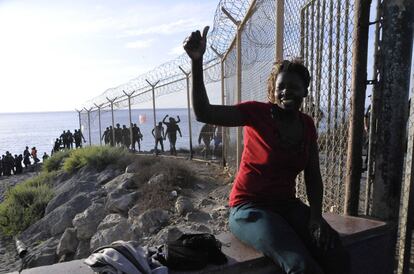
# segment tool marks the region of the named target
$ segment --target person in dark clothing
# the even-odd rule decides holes
[[[61,146],[61,140],[58,138],[57,137],[54,143],[53,152],[58,152],[60,150]]]
[[[30,157],[31,155],[29,151],[29,149],[27,145],[26,148],[23,153],[23,163],[25,167],[26,168],[31,165]]]
[[[3,160],[4,165],[5,169],[5,174],[6,176],[10,176],[14,170],[14,159],[10,152],[8,151],[6,151],[6,154]]]
[[[4,175],[3,174],[3,162],[1,156],[0,158],[0,176]]]
[[[170,154],[173,155],[177,155],[176,149],[177,131],[180,135],[181,138],[182,136],[182,134],[178,124],[180,121],[180,119],[178,115],[177,118],[177,122],[174,118],[170,117],[169,120],[169,122],[165,122],[165,121],[168,116],[167,114],[162,121],[166,126],[167,128],[165,133],[169,140],[170,146]]]
[[[45,151],[42,157],[42,161],[45,162],[49,157],[49,156]]]
[[[114,136],[113,131],[114,133],[114,129],[111,125],[109,128],[109,140],[110,146],[114,146],[115,145],[114,140]]]
[[[158,143],[160,143],[162,153],[163,151],[164,153],[164,148],[163,141],[165,137],[164,128],[162,125],[162,122],[159,122],[157,126],[152,130],[152,134],[155,140],[155,154],[158,155]]]
[[[115,133],[115,142],[116,146],[121,146],[122,144],[122,128],[121,128],[119,123],[116,124]]]
[[[206,124],[201,128],[198,140],[198,144],[201,145],[201,141],[203,141],[204,144],[203,153],[204,158],[207,158],[210,154],[210,150],[211,152],[210,146],[211,140],[213,140],[215,129],[214,125]]]
[[[66,133],[66,137],[67,141],[66,139],[67,144],[65,145],[67,145],[66,148],[71,149],[73,149],[74,136],[73,135],[70,131],[69,129]]]
[[[130,129],[125,126],[127,125],[123,125],[122,128],[122,145],[126,147],[128,150],[131,144]]]
[[[62,146],[63,144],[63,148],[67,148],[68,144],[67,143],[67,135],[65,130],[62,131],[64,132],[60,135],[60,139]]]
[[[132,147],[133,151],[136,151],[135,146],[136,141],[138,144],[138,151],[141,152],[140,145],[140,141],[142,141],[143,137],[142,133],[141,132],[139,127],[134,123],[132,128],[133,134]]]
[[[23,170],[22,162],[23,158],[21,153],[20,155],[15,155],[15,174],[21,174]]]
[[[101,137],[101,140],[103,140],[105,145],[108,145],[110,141],[110,131],[109,127],[106,127],[106,128]]]
[[[82,139],[85,143],[86,141],[81,131],[82,130],[79,130],[75,129],[74,132],[73,136],[74,138],[75,144],[75,148],[82,148]]]

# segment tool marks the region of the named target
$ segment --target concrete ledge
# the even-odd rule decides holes
[[[351,260],[352,274],[388,274],[393,272],[391,268],[393,260],[393,250],[386,247],[391,246],[395,229],[393,226],[380,221],[357,217],[344,216],[328,213],[323,216],[332,227],[338,231],[344,244],[349,251],[351,256]],[[256,274],[254,273],[267,274],[283,274],[280,268],[259,252],[237,240],[231,233],[222,233],[216,237],[222,242],[222,250],[227,256],[229,260],[227,264],[218,266],[210,265],[204,269],[199,271],[170,271],[171,274],[200,274],[207,273],[216,274],[220,273]],[[93,274],[93,271],[80,260],[24,270],[23,274],[53,274],[57,273],[62,274]]]

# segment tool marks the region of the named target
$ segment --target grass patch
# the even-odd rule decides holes
[[[16,235],[24,230],[39,219],[43,217],[46,206],[53,196],[53,191],[51,185],[57,173],[58,172],[52,172],[50,173],[44,172],[37,176],[32,178],[7,190],[4,201],[0,205],[0,228],[5,235]]]
[[[69,157],[71,151],[69,150],[62,150],[64,151],[60,151],[56,152],[44,162],[42,166],[42,170],[46,172],[56,171],[61,169],[63,165],[65,159]]]
[[[85,166],[89,166],[95,168],[99,171],[104,170],[108,165],[112,164],[117,166],[118,168],[123,169],[132,161],[132,155],[126,150],[122,148],[117,148],[106,146],[93,146],[91,147],[87,147],[82,149],[72,150],[68,158],[64,162],[63,166],[63,170],[69,173],[72,173],[76,171]]]
[[[192,188],[195,178],[189,169],[185,164],[175,160],[169,159],[164,159],[159,157],[147,156],[141,157],[139,155],[134,163],[139,167],[137,175],[133,178],[136,185],[144,195],[140,197],[137,204],[140,211],[144,212],[149,209],[160,208],[168,210],[174,207],[175,199],[171,197],[171,192],[180,188]],[[162,184],[147,184],[150,178],[161,173],[163,173],[166,177]]]

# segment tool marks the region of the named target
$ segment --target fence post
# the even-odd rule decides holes
[[[192,137],[192,127],[191,120],[190,101],[190,86],[189,79],[191,72],[187,72],[180,66],[179,65],[179,69],[185,74],[186,78],[187,99],[188,120],[189,133],[189,137],[190,155],[190,159],[194,158],[193,157]]]
[[[362,152],[364,108],[366,92],[367,70],[367,59],[368,39],[369,19],[371,0],[356,0],[354,9],[355,15],[354,20],[355,31],[354,33],[352,74],[351,93],[351,119],[349,125],[346,171],[345,194],[345,206],[344,208],[345,214],[354,216],[358,215],[358,209],[360,185],[362,166]]]
[[[408,103],[413,35],[413,20],[414,4],[412,0],[404,0],[400,1],[383,1],[382,8],[384,19],[382,23],[383,27],[379,64],[380,65],[379,90],[381,97],[381,104],[378,109],[377,138],[377,150],[375,154],[375,169],[379,174],[374,178],[373,191],[372,216],[387,220],[398,221],[398,212],[400,205],[402,170],[404,159],[404,143]]]
[[[97,108],[98,112],[98,116],[99,130],[99,138],[100,146],[102,146],[102,140],[101,135],[102,137],[101,126],[101,109],[102,105],[98,105],[94,103],[94,104]]]
[[[283,46],[284,26],[284,0],[276,0],[276,32],[275,37],[276,35],[275,44],[275,48],[276,52],[275,56],[276,61],[281,60],[283,60]],[[303,56],[300,57],[303,58]]]
[[[88,109],[84,108],[87,113],[88,117],[88,133],[89,141],[89,145],[92,146],[91,139],[91,133],[90,118],[90,113],[92,109],[93,108]]]
[[[114,112],[113,105],[115,101],[118,98],[116,97],[112,99],[112,100],[107,97],[106,98],[109,102],[111,107],[111,111],[112,125],[112,145],[115,146],[115,129],[114,116]]]
[[[220,71],[221,77],[220,76],[221,84],[221,104],[224,105],[225,105],[225,87],[224,78],[225,80],[224,71],[224,55],[219,53],[213,46],[210,46],[210,47],[213,51],[220,59],[220,65],[221,73]],[[224,167],[226,166],[225,149],[226,138],[225,133],[225,128],[223,127],[221,127],[222,141],[222,166]]]
[[[151,86],[152,90],[153,106],[153,113],[154,129],[156,126],[156,117],[155,100],[155,86],[159,83],[159,79],[155,84],[153,84],[146,79],[144,80]]]
[[[128,94],[123,90],[121,91],[127,96],[128,100],[129,119],[129,123],[130,139],[130,143],[132,144],[133,139],[132,122],[131,105],[131,99],[132,95],[136,92],[134,90],[132,93]]]
[[[78,113],[79,126],[79,130],[81,131],[82,134],[81,118],[81,116],[82,108],[81,110],[75,109]]]

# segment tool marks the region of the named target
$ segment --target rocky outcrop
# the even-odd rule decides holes
[[[66,254],[73,254],[76,252],[78,244],[78,239],[76,235],[76,229],[74,228],[67,228],[60,239],[59,244],[58,242],[57,250],[56,252],[59,257],[61,257]]]
[[[118,213],[126,215],[128,211],[133,205],[140,194],[139,192],[131,192],[126,189],[122,188],[117,188],[114,190],[108,195],[105,207],[109,212],[114,213]]]
[[[134,180],[133,181],[134,174],[130,173],[124,173],[114,178],[110,181],[104,185],[104,189],[109,193],[113,191],[114,189],[119,188],[132,189],[136,188]]]
[[[175,205],[175,209],[178,214],[178,215],[183,216],[187,213],[192,211],[193,209],[193,205],[189,197],[179,196],[176,201]]]
[[[115,218],[111,218],[111,220],[105,219],[104,218],[103,223],[98,226],[98,230],[92,237],[90,243],[90,249],[93,250],[100,246],[109,244],[117,240],[127,240],[125,241],[131,240],[132,236],[131,230],[126,218],[119,215]],[[114,219],[120,220],[118,221],[120,222],[114,223]],[[110,221],[110,223],[106,223],[106,221]]]
[[[105,216],[105,209],[104,205],[98,203],[94,203],[84,211],[78,214],[73,218],[72,223],[76,229],[77,233],[77,238],[81,240],[87,240],[91,238],[96,231],[98,225],[102,220]]]
[[[167,224],[169,220],[169,214],[167,211],[160,209],[155,209],[151,210],[147,210],[136,218],[132,216],[129,217],[130,223],[132,223],[132,229],[136,234],[141,235],[146,235],[155,233]]]

